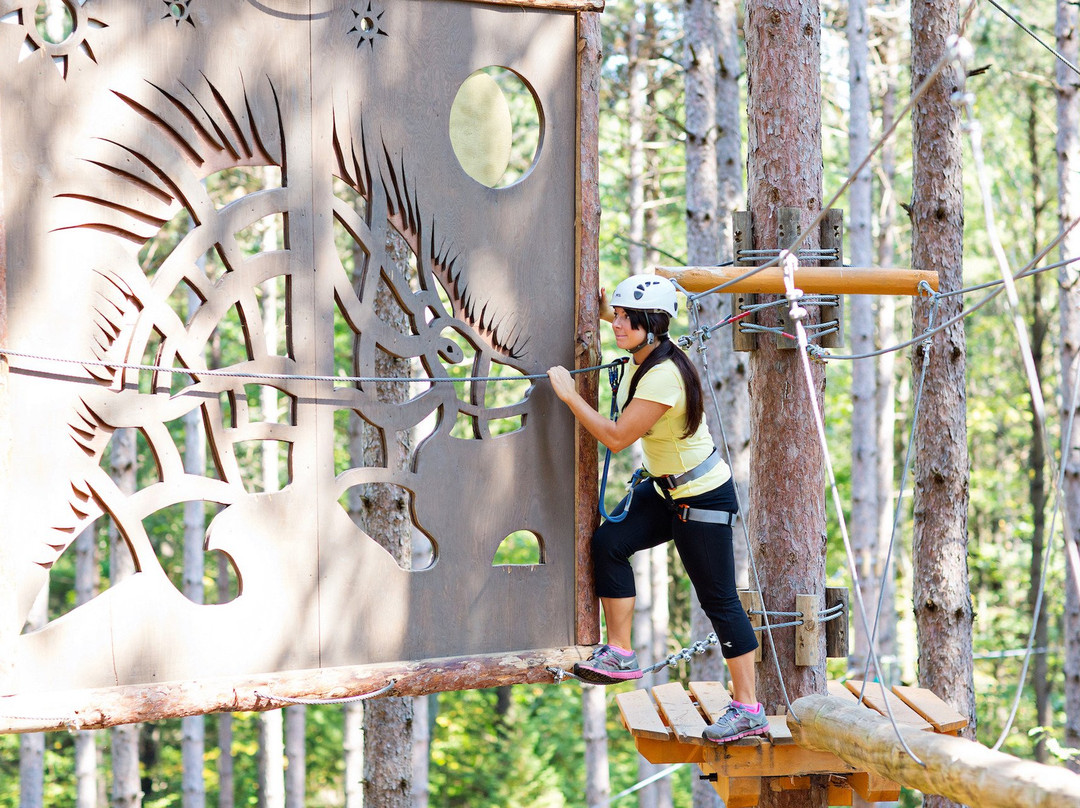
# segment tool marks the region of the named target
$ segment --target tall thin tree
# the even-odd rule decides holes
[[[1065,613],[1064,617],[1066,722],[1064,744],[1072,748],[1080,748],[1080,410],[1072,398],[1080,367],[1080,266],[1068,263],[1059,270],[1060,347],[1062,374],[1062,435],[1071,434],[1071,443],[1062,449],[1062,462],[1065,468],[1065,546],[1067,562]],[[1080,215],[1080,79],[1059,60],[1056,70],[1058,207],[1061,227],[1070,229],[1061,242],[1061,260],[1080,259],[1080,227],[1074,226]],[[1080,56],[1080,17],[1075,3],[1070,0],[1058,0],[1055,26],[1057,48],[1073,65]],[[1075,771],[1080,771],[1080,759],[1074,758],[1068,765]]]
[[[973,619],[967,563],[967,517],[969,490],[965,388],[966,354],[963,324],[956,324],[934,336],[928,353],[917,347],[913,353],[913,374],[917,380],[925,368],[925,386],[916,429],[914,502],[913,595],[919,646],[919,682],[946,700],[970,720],[964,734],[975,737],[972,632]],[[937,268],[941,291],[957,290],[963,286],[962,250],[964,216],[959,108],[952,103],[953,94],[962,88],[963,71],[956,63],[948,62],[915,106],[912,119],[914,164],[911,214],[913,227],[912,262],[918,268]],[[911,4],[912,56],[912,87],[921,86],[949,52],[949,37],[959,33],[958,0]],[[916,334],[926,329],[932,311],[940,324],[959,312],[963,298],[955,296],[937,302],[917,301],[914,310]],[[926,796],[925,806],[940,806],[953,804],[941,796]]]
[[[111,803],[114,808],[139,808],[142,803],[142,794],[139,761],[139,725],[122,725],[110,730],[112,758],[112,798]],[[110,446],[110,473],[120,491],[129,496],[136,491],[137,457],[137,444],[135,430],[128,428],[114,431]],[[110,580],[114,585],[135,573],[134,560],[115,524],[111,523],[109,528],[110,544]]]
[[[798,351],[780,349],[772,338],[761,338],[750,356],[750,412],[754,457],[751,469],[749,524],[765,608],[774,611],[794,611],[796,594],[814,594],[824,604],[825,568],[824,459],[813,418],[812,399],[823,399],[824,379],[820,368],[812,368],[809,389]],[[820,10],[816,0],[747,0],[745,26],[748,81],[748,199],[753,225],[754,248],[780,248],[778,240],[778,208],[799,208],[804,228],[820,212],[822,191],[820,55]],[[784,710],[787,699],[825,691],[824,647],[818,649],[821,663],[796,668],[794,634],[775,630],[767,640],[763,663],[758,665],[758,697],[772,715]],[[810,791],[795,793],[762,788],[761,806],[826,805],[826,787],[814,779]],[[819,239],[811,231],[803,246],[818,247]]]

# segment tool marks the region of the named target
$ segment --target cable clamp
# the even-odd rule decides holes
[[[814,343],[808,343],[806,349],[811,361],[824,365],[826,364],[830,354],[828,350]]]

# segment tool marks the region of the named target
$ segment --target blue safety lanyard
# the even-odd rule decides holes
[[[630,493],[623,512],[614,516],[607,513],[604,505],[606,488],[612,454],[611,448],[607,448],[605,458],[598,503],[599,513],[604,520],[614,522],[620,522],[625,519],[628,514],[633,493],[633,488],[640,480],[642,476],[642,469],[636,470],[630,482]],[[608,373],[611,390],[611,404],[610,417],[612,421],[617,421],[619,413],[617,394],[622,378],[625,364],[629,361],[629,356],[608,366]]]

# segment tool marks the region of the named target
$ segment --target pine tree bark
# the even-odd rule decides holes
[[[766,610],[795,611],[796,594],[818,594],[824,603],[825,568],[824,458],[816,436],[809,394],[822,401],[824,381],[821,369],[813,368],[809,392],[798,352],[778,349],[773,339],[762,338],[750,357],[751,432],[755,446],[751,475],[748,521]],[[777,248],[777,208],[792,207],[803,211],[802,226],[806,226],[821,208],[822,164],[820,118],[820,12],[816,0],[747,0],[745,27],[749,88],[747,117],[749,126],[748,193],[755,248]],[[771,715],[782,711],[788,699],[825,691],[824,664],[795,667],[794,631],[773,631],[778,665],[766,640],[763,662],[757,666],[758,697]],[[761,806],[825,806],[825,789],[816,784],[809,792],[776,792],[763,786]],[[811,234],[803,246],[818,247],[817,234]],[[758,319],[770,325],[768,316]]]
[[[283,739],[283,710],[275,709],[259,714],[257,722],[258,750],[256,756],[258,797],[257,802],[258,808],[285,808],[284,772],[285,766],[285,753]]]
[[[138,808],[142,802],[142,795],[139,764],[139,725],[126,725],[113,728],[110,732],[112,752],[113,783],[111,804],[115,808]],[[129,495],[136,491],[137,447],[135,430],[129,429],[120,429],[114,432],[110,445],[110,473],[122,493]],[[135,572],[134,561],[115,524],[109,524],[111,582],[115,585]]]
[[[1066,598],[1064,620],[1064,681],[1066,716],[1064,745],[1080,749],[1080,550],[1080,409],[1075,408],[1072,395],[1080,368],[1080,265],[1071,264],[1061,267],[1058,276],[1061,325],[1060,347],[1062,372],[1062,394],[1061,432],[1073,436],[1062,461],[1065,465],[1065,506]],[[1070,228],[1080,215],[1080,81],[1074,73],[1059,62],[1056,73],[1058,206],[1061,228]],[[1056,41],[1058,50],[1074,64],[1080,55],[1079,22],[1077,6],[1069,0],[1057,0]],[[1061,241],[1061,259],[1066,260],[1080,258],[1080,227],[1074,227]],[[1074,771],[1080,772],[1080,760],[1074,758],[1068,765]]]
[[[412,796],[412,699],[407,697],[389,697],[370,701],[364,704],[364,803],[382,808],[410,808]],[[359,515],[369,534],[376,538],[406,568],[412,565],[412,534],[407,502],[401,489],[383,484],[371,484],[363,487]],[[389,467],[402,467],[408,464],[410,449],[408,436],[402,436],[398,444],[386,439],[384,447],[380,438],[368,428],[363,453],[364,465],[377,465],[381,460]],[[374,375],[381,377],[407,376],[410,372],[409,362],[380,353],[375,362]],[[380,293],[375,305],[384,321],[403,320],[406,316],[388,289]],[[409,251],[403,239],[392,231],[387,240],[387,255],[407,274]],[[383,385],[379,396],[383,401],[402,400],[407,393],[404,385]]]
[[[918,347],[913,353],[913,375],[917,379],[927,364],[921,411],[913,428],[917,430],[914,499],[913,594],[919,649],[919,681],[970,719],[964,736],[975,737],[972,630],[973,616],[968,579],[967,548],[968,468],[965,383],[966,351],[963,324],[957,324],[935,336],[928,356]],[[915,267],[937,267],[942,293],[962,288],[963,206],[959,109],[949,101],[962,86],[958,67],[948,64],[915,107],[912,118],[914,161],[911,214],[913,226],[912,260]],[[946,50],[947,38],[959,31],[957,0],[912,3],[912,87],[920,86]],[[943,299],[937,304],[936,323],[942,323],[961,310],[961,296]],[[925,330],[931,307],[926,300],[917,300],[914,311],[916,334]],[[952,805],[945,797],[926,797],[926,806]]]

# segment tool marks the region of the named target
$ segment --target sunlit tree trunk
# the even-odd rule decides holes
[[[362,701],[344,705],[343,747],[344,767],[343,775],[344,785],[344,808],[363,808],[364,748],[364,733],[363,729],[364,709]]]
[[[421,696],[413,698],[412,793],[412,808],[428,808],[430,796],[429,774],[430,770],[431,714],[432,696]]]
[[[95,731],[76,731],[74,739],[75,808],[97,808],[103,782],[98,773],[98,752],[97,745],[100,734]],[[75,541],[75,599],[76,607],[88,602],[96,595],[99,584],[99,572],[96,529],[92,526],[82,531]]]
[[[203,808],[206,799],[205,780],[203,769],[205,750],[205,718],[201,716],[189,716],[181,719],[182,791],[182,808]],[[203,501],[193,500],[184,503],[183,587],[185,596],[194,603],[204,603],[204,566],[205,508]],[[184,416],[184,471],[190,475],[204,476],[206,463],[204,427],[199,409],[194,409]],[[201,301],[193,290],[189,290],[187,300],[189,319]]]
[[[605,688],[601,686],[583,684],[581,689],[583,720],[583,740],[585,745],[586,785],[585,801],[587,808],[598,808],[605,805],[610,795],[610,781],[608,767],[608,751],[606,721],[606,705]]]
[[[1080,748],[1080,409],[1076,408],[1072,396],[1080,363],[1080,264],[1071,264],[1061,268],[1058,275],[1061,324],[1060,348],[1062,372],[1062,434],[1071,433],[1071,442],[1062,452],[1065,469],[1065,508],[1066,596],[1064,622],[1065,659],[1064,664],[1066,717],[1064,745],[1071,748]],[[1058,204],[1061,227],[1068,228],[1080,217],[1080,98],[1077,93],[1080,78],[1059,62],[1056,77],[1057,103],[1057,138]],[[1058,50],[1074,64],[1080,56],[1077,6],[1070,0],[1057,0],[1056,39]],[[1061,259],[1066,260],[1080,257],[1080,227],[1074,227],[1061,243]],[[1075,771],[1080,771],[1080,759],[1075,758],[1067,765]]]
[[[825,566],[825,523],[823,457],[813,417],[810,396],[822,401],[824,382],[822,369],[814,366],[808,388],[799,352],[778,348],[772,336],[763,336],[750,356],[751,427],[754,445],[748,517],[765,608],[774,611],[794,611],[796,594],[816,594],[824,604]],[[749,89],[748,202],[753,219],[754,248],[777,248],[777,208],[800,208],[803,228],[820,212],[822,183],[820,59],[820,12],[816,0],[747,0],[745,27]],[[787,707],[786,700],[825,691],[824,647],[820,648],[820,664],[795,667],[794,632],[779,630],[772,633],[780,664],[775,664],[767,639],[763,663],[757,666],[758,695],[768,713],[777,714]],[[826,806],[826,787],[815,777],[808,792],[775,792],[764,783],[760,806]],[[803,246],[818,247],[819,240],[813,232]],[[771,313],[758,319],[767,325],[775,315]]]
[[[257,719],[259,723],[260,754],[259,758],[260,808],[286,808],[286,792],[285,775],[288,750],[285,746],[283,709],[261,712]],[[282,303],[278,299],[276,284],[272,281],[263,286],[263,324],[267,351],[272,354],[277,353],[278,335],[278,306]],[[280,490],[280,460],[278,442],[264,439],[260,448],[262,489],[267,492]],[[278,391],[270,385],[260,385],[260,406],[262,419],[272,423],[278,421]],[[268,252],[277,249],[279,235],[275,227],[269,227],[262,234],[262,250]],[[264,185],[269,187],[273,181],[268,172]]]
[[[881,608],[878,615],[877,646],[883,657],[895,659],[900,655],[897,626],[896,583],[904,556],[894,551],[890,554],[895,505],[894,501],[896,398],[896,353],[890,351],[877,358],[876,396],[878,417],[876,425],[877,461],[875,472],[877,480],[877,548],[876,569],[890,573],[884,576],[879,572]],[[876,250],[878,266],[895,266],[896,220],[896,202],[894,182],[896,173],[896,138],[889,138],[880,149],[880,176],[882,196],[879,206],[878,231]],[[889,131],[895,118],[896,109],[899,27],[899,16],[896,21],[885,19],[877,31],[879,61],[882,65],[881,90],[881,131]],[[877,298],[876,321],[878,333],[877,348],[896,344],[896,302],[892,296],[884,295]],[[903,614],[911,614],[906,607]]]
[[[46,733],[28,733],[19,736],[19,761],[20,797],[19,808],[44,808],[44,759],[46,744]],[[41,629],[48,621],[49,586],[47,582],[36,598],[27,620],[27,630]]]
[[[934,336],[929,355],[918,346],[913,352],[913,374],[917,380],[927,364],[922,404],[916,424],[916,463],[914,493],[913,596],[919,646],[919,683],[941,696],[970,720],[964,735],[975,737],[972,630],[973,618],[967,564],[967,514],[969,491],[965,385],[966,347],[962,322]],[[950,97],[961,88],[962,75],[957,65],[948,64],[915,107],[912,117],[914,162],[911,212],[913,227],[912,265],[938,269],[941,292],[962,288],[963,207],[960,114]],[[948,37],[956,34],[959,25],[957,0],[912,3],[912,87],[920,86],[946,51]],[[942,323],[960,311],[963,297],[955,296],[938,302],[935,323]],[[913,311],[916,334],[926,329],[931,308],[929,301],[918,300]],[[928,795],[926,806],[952,805],[949,799]]]
[[[303,808],[306,804],[306,746],[305,742],[306,720],[306,707],[302,705],[292,705],[284,709],[284,731],[286,755],[285,786],[285,808]]]
[[[258,749],[256,759],[258,787],[257,808],[284,808],[285,800],[284,778],[285,754],[283,739],[283,712],[280,708],[260,713],[258,717]]]
[[[142,802],[142,795],[139,764],[139,725],[122,725],[110,730],[113,776],[111,805],[115,808],[138,808]],[[119,429],[114,432],[110,445],[110,473],[120,491],[127,496],[136,491],[137,455],[136,432],[132,429]],[[124,539],[120,535],[115,524],[109,524],[111,584],[115,585],[135,572],[134,561]]]
[[[852,371],[851,465],[852,495],[850,532],[862,600],[866,607],[871,631],[878,588],[877,549],[877,530],[878,522],[876,396],[877,376],[875,359],[854,360]],[[853,173],[870,153],[870,94],[867,64],[868,48],[867,0],[851,0],[848,7],[847,34],[849,53],[849,173]],[[851,263],[855,266],[871,266],[873,259],[872,223],[872,175],[868,166],[854,176],[849,192],[850,210],[848,225]],[[875,332],[873,298],[865,295],[850,295],[849,300],[852,352],[857,355],[873,352]],[[854,646],[850,661],[852,667],[860,676],[867,658],[870,638],[857,614],[852,624]]]

